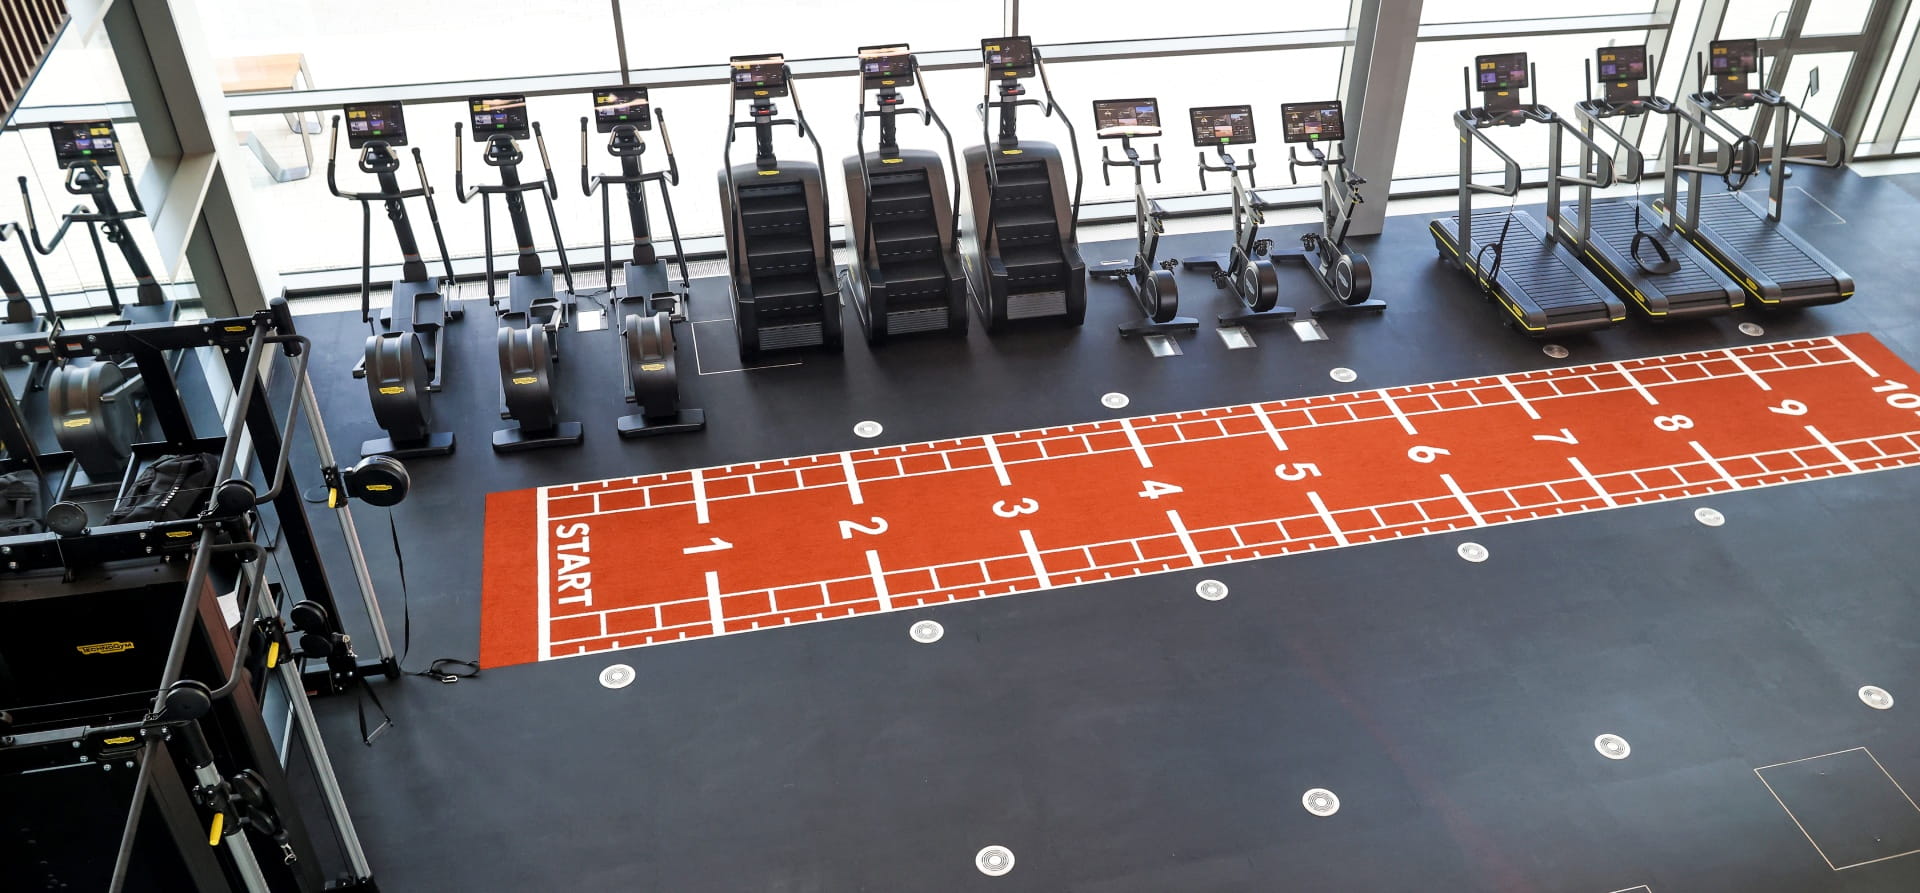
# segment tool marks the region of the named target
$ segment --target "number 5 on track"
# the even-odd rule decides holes
[[[1315,463],[1283,463],[1275,466],[1274,473],[1279,479],[1289,481],[1299,481],[1311,477],[1319,477],[1323,476]]]

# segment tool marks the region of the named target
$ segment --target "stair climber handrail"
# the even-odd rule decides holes
[[[817,169],[823,179],[820,191],[821,219],[830,226],[831,216],[831,205],[829,193],[824,184],[825,166],[823,148],[812,130],[807,126],[797,84],[793,79],[789,68],[788,73],[789,97],[794,105],[794,122],[798,130],[812,143],[816,159]],[[824,274],[830,276],[834,267],[832,253],[830,230],[827,235],[826,242],[828,268]]]
[[[864,146],[865,122],[869,115],[865,108],[865,97],[866,89],[864,83],[857,83],[856,87],[860,92],[860,109],[856,116],[856,157],[858,157],[864,197],[862,228],[858,236],[858,246],[849,268],[849,276],[854,275],[854,267],[859,265],[861,274],[868,276],[870,287],[872,277],[879,273],[877,238],[874,233],[873,188]],[[869,258],[875,261],[869,270],[868,265]]]
[[[1068,115],[1062,109],[1058,117],[1067,130],[1074,163],[1075,177],[1075,188],[1069,223],[1069,235],[1077,245],[1077,227],[1083,187],[1083,172],[1077,140],[1077,134]],[[1044,114],[1051,115],[1059,108],[1051,92],[1043,57],[1040,50],[1037,46],[1034,50],[1035,65],[1041,80],[1043,92],[1047,98]]]
[[[952,176],[952,190],[950,198],[952,244],[953,250],[958,251],[961,244],[960,235],[961,161],[956,152],[951,133],[935,111],[926,87],[925,79],[915,79],[921,93],[923,108],[922,113],[923,123],[930,123],[938,128],[942,134],[947,148],[948,163]],[[918,64],[916,57],[914,65],[917,72]]]

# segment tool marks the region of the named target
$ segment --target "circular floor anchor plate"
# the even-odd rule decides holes
[[[944,630],[940,623],[930,620],[922,620],[912,624],[910,628],[910,636],[914,641],[925,644],[936,642],[942,638]]]
[[[1763,335],[1765,331],[1763,327],[1758,324],[1750,322],[1746,322],[1738,326],[1739,331],[1749,336],[1756,337]]]
[[[1868,685],[1859,689],[1858,695],[1862,702],[1873,709],[1882,710],[1890,709],[1894,705],[1894,700],[1890,693],[1876,686]]]
[[[615,664],[607,667],[599,673],[599,682],[605,687],[611,689],[618,689],[626,687],[632,683],[636,677],[635,671],[630,665],[622,664]]]
[[[1130,399],[1126,394],[1117,392],[1110,392],[1099,398],[1102,405],[1110,409],[1122,409],[1129,405]]]
[[[1630,744],[1623,738],[1614,734],[1604,734],[1597,737],[1594,742],[1595,749],[1602,755],[1612,760],[1622,760],[1628,757],[1631,752]]]
[[[884,430],[882,424],[876,421],[868,420],[856,423],[853,430],[856,435],[863,438],[873,438],[879,436]]]
[[[1210,579],[1199,582],[1196,586],[1196,592],[1201,598],[1211,601],[1217,601],[1225,598],[1229,591],[1227,585],[1220,581]]]
[[[1357,378],[1357,374],[1354,370],[1344,367],[1337,367],[1329,371],[1330,378],[1337,382],[1346,383],[1354,382]]]
[[[1489,556],[1489,552],[1486,547],[1477,543],[1467,542],[1457,547],[1457,553],[1462,559],[1475,563],[1484,562]]]
[[[1339,798],[1329,790],[1317,788],[1308,791],[1303,795],[1302,800],[1303,807],[1312,814],[1321,817],[1326,817],[1335,814],[1340,808]]]
[[[1570,351],[1562,345],[1554,344],[1547,344],[1542,347],[1542,352],[1547,356],[1556,359],[1565,359],[1570,355]]]
[[[1015,863],[1015,855],[1004,846],[992,845],[982,849],[976,854],[975,861],[976,867],[984,874],[991,876],[1002,876],[1011,871]]]
[[[1706,507],[1695,509],[1694,516],[1697,521],[1705,526],[1714,527],[1723,526],[1726,520],[1724,515],[1718,510]]]

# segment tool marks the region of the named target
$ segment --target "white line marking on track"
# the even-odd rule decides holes
[[[884,572],[881,566],[876,550],[869,549],[864,552],[875,592],[883,612],[892,610],[891,598],[886,585]]]
[[[1349,541],[1343,531],[1339,529],[1332,515],[1319,495],[1316,491],[1307,491],[1306,496],[1339,545],[1344,546],[1349,545]]]
[[[550,563],[548,505],[547,500],[549,487],[542,487],[535,490],[537,535],[536,546],[538,557],[539,577],[537,586],[538,596],[538,659],[544,661],[551,657]]]
[[[1132,424],[1132,419],[1121,419],[1120,424],[1138,459],[1143,468],[1153,468],[1151,459],[1145,447],[1139,438]]]
[[[1418,432],[1408,417],[1391,398],[1386,389],[1380,389],[1376,392],[1384,405],[1400,424],[1407,435],[1417,435]]]
[[[1767,391],[1773,390],[1770,386],[1763,377],[1750,367],[1738,356],[1730,350],[1723,351],[1729,359],[1751,380],[1762,390]]]
[[[1204,564],[1202,557],[1177,511],[1169,509],[1166,514],[1185,550],[1193,567],[1198,567]]]
[[[1531,419],[1538,420],[1542,417],[1538,413],[1517,389],[1511,381],[1504,376],[1496,376],[1496,380],[1506,389],[1513,399],[1516,405],[1523,409]]]
[[[1005,465],[993,436],[989,434],[982,438],[990,462],[994,470],[999,486],[1010,486],[1010,479]]]
[[[1288,446],[1260,403],[1253,403],[1252,407],[1263,428],[1274,444],[1275,448],[1280,451],[1288,451]]]
[[[1875,369],[1862,360],[1836,336],[1825,339],[1839,349],[1848,357],[1850,361],[1859,366],[1867,376],[1876,378],[1880,376]]]
[[[711,619],[713,635],[720,635],[725,633],[721,594],[716,571],[705,571],[705,584]]]
[[[1033,538],[1031,530],[1021,529],[1019,535],[1030,561],[1040,588],[1045,589],[1051,588],[1052,584],[1045,569],[1042,557]]]
[[[707,544],[682,548],[683,554],[687,555],[723,551],[731,548],[733,544],[718,537],[712,537]]]
[[[1739,482],[1727,472],[1717,459],[1710,454],[1696,441],[1689,441],[1689,446],[1731,487],[1736,490],[1741,489]]]
[[[1600,496],[1609,507],[1619,507],[1616,499],[1603,488],[1598,478],[1589,471],[1580,460],[1574,457],[1568,457],[1568,461],[1585,482]]]
[[[691,476],[697,523],[704,524],[709,522],[708,502],[705,485],[704,474],[704,469],[694,469]]]
[[[863,496],[853,461],[849,452],[844,451],[839,454],[841,463],[852,504],[857,505],[864,504]]]
[[[1822,433],[1813,426],[1805,426],[1804,430],[1825,448],[1851,472],[1857,473],[1862,470],[1851,458],[1847,456],[1832,442]]]
[[[1473,505],[1469,496],[1457,483],[1450,474],[1442,473],[1440,477],[1442,481],[1459,502],[1472,520],[1475,526],[1485,526],[1485,520],[1479,512]]]
[[[1625,379],[1633,389],[1637,392],[1651,405],[1660,405],[1658,400],[1645,386],[1641,384],[1621,362],[1616,362],[1611,364]]]

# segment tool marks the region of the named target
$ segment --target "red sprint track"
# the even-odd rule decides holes
[[[542,660],[978,598],[1920,464],[1920,376],[1867,335],[1852,335],[1065,426],[492,494],[488,505],[482,655],[490,666]]]

